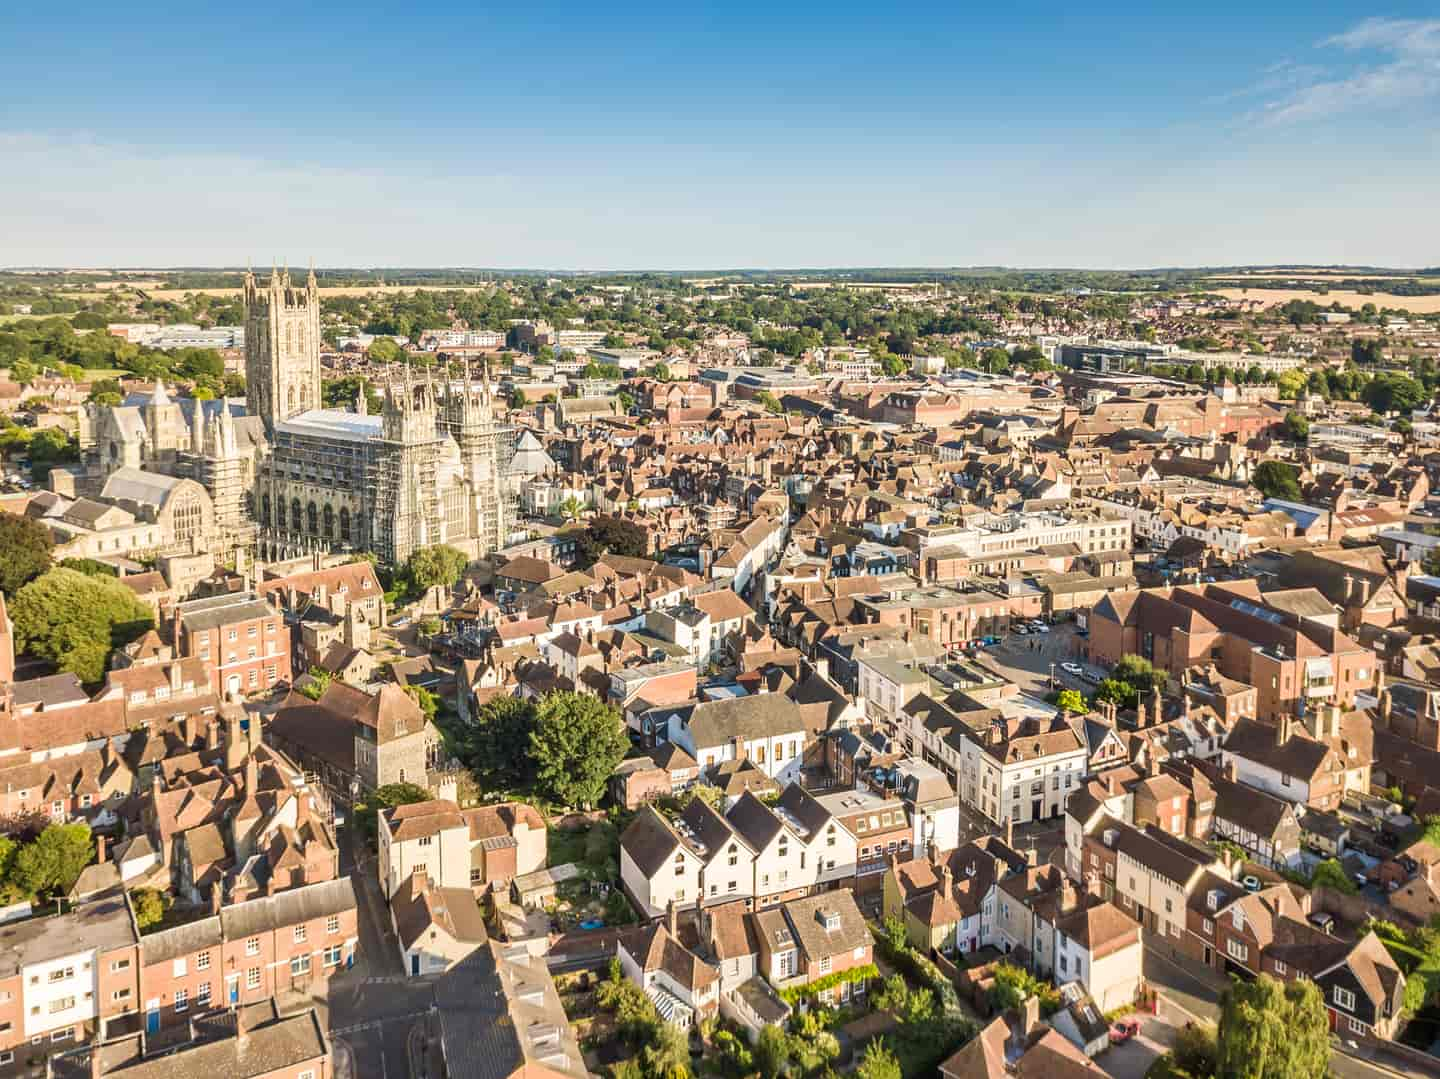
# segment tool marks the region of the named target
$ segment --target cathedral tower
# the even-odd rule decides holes
[[[262,288],[248,270],[244,279],[243,297],[245,317],[247,413],[262,418],[267,432],[273,434],[275,424],[308,410],[321,407],[320,345],[320,306],[315,275],[312,268],[304,288],[292,286],[288,271],[273,270],[267,286]]]

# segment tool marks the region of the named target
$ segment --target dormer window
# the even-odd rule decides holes
[[[1217,889],[1211,889],[1207,894],[1207,901],[1208,909],[1213,912],[1217,910],[1221,899],[1221,892]]]

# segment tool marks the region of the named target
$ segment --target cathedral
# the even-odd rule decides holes
[[[320,301],[313,270],[303,286],[292,283],[288,272],[274,271],[263,285],[248,271],[244,280],[246,402],[172,398],[159,380],[152,393],[133,395],[117,407],[88,406],[80,424],[85,482],[96,487],[121,467],[197,480],[213,499],[215,522],[228,547],[245,546],[267,561],[319,550],[373,551],[384,563],[399,564],[419,547],[446,542],[476,558],[503,545],[513,517],[510,471],[514,432],[496,421],[488,367],[473,381],[467,368],[462,379],[404,368],[385,379],[380,415],[369,415],[363,391],[351,410],[326,408],[322,397]]]

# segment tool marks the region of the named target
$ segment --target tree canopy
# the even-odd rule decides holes
[[[1252,474],[1251,484],[1266,497],[1292,501],[1300,500],[1301,494],[1295,469],[1286,463],[1274,460],[1265,460],[1258,464]]]
[[[492,786],[513,787],[521,783],[528,773],[530,737],[535,717],[534,704],[528,700],[511,696],[495,696],[477,709],[472,722],[462,730],[462,750],[466,765]]]
[[[460,578],[469,560],[464,553],[449,545],[437,544],[418,549],[412,553],[407,563],[408,572],[412,580],[421,587],[426,589],[437,586],[452,587]]]
[[[131,641],[153,625],[152,612],[119,579],[90,576],[72,569],[55,567],[25,585],[15,594],[11,609],[18,648],[54,662],[60,670],[72,672],[84,682],[98,682],[103,676],[109,651]]]
[[[1330,1035],[1327,1012],[1318,985],[1304,977],[1283,984],[1262,973],[1253,983],[1234,978],[1222,997],[1217,1043],[1217,1075],[1222,1079],[1325,1079],[1330,1059]]]
[[[37,520],[15,514],[0,512],[0,592],[11,598],[25,585],[46,571],[50,567],[53,542],[48,529]]]
[[[567,805],[588,807],[598,802],[609,778],[629,747],[629,739],[619,713],[593,696],[571,692],[553,692],[540,703],[530,735],[530,753],[538,789],[554,801]]]
[[[604,552],[630,557],[647,557],[650,553],[650,536],[642,526],[627,519],[605,515],[592,518],[577,540],[577,554],[582,565],[586,567],[592,565]]]

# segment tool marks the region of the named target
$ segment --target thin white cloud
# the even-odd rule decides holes
[[[1322,40],[1318,46],[1361,55],[1348,69],[1330,71],[1266,103],[1258,115],[1263,122],[1279,124],[1318,119],[1356,110],[1390,108],[1440,97],[1440,19],[1398,19],[1377,17],[1366,19],[1347,30]]]

